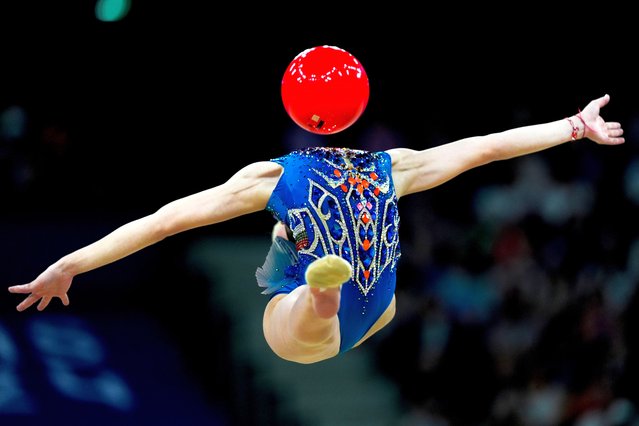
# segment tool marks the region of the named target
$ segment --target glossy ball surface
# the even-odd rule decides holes
[[[367,73],[361,63],[350,53],[338,47],[325,45],[307,49],[301,52],[291,61],[284,74],[281,84],[281,95],[286,112],[295,123],[307,131],[318,134],[332,134],[345,130],[358,120],[363,113],[368,103],[370,91]]]

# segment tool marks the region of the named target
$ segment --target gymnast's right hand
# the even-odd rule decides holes
[[[69,300],[67,293],[73,280],[73,276],[62,271],[53,264],[43,272],[34,280],[26,284],[12,286],[8,288],[9,292],[29,295],[16,307],[19,312],[23,311],[39,301],[37,308],[40,311],[44,310],[55,296],[59,298],[65,306],[68,306]]]

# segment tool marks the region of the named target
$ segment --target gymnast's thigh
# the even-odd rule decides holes
[[[327,322],[325,326],[329,328],[328,332],[331,337],[316,342],[304,341],[295,337],[292,330],[299,326],[298,330],[313,329],[317,327],[318,319],[311,316],[301,315],[299,309],[294,310],[297,314],[293,314],[293,307],[298,301],[300,297],[306,297],[307,286],[301,286],[288,293],[274,295],[268,303],[265,309],[263,319],[263,330],[266,341],[275,354],[285,359],[301,363],[311,363],[330,358],[338,354],[340,342],[339,320],[336,316],[333,322]],[[302,331],[302,335],[307,333]]]
[[[386,309],[378,319],[368,331],[354,346],[355,347],[359,346],[362,343],[390,323],[390,321],[394,318],[396,311],[396,299],[394,294],[391,301]]]

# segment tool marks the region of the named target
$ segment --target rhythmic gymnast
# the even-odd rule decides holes
[[[56,297],[69,306],[68,292],[74,277],[116,261],[175,234],[199,227],[215,224],[267,209],[276,220],[272,235],[272,244],[264,263],[256,272],[257,282],[268,299],[263,316],[263,331],[270,348],[283,359],[305,364],[325,360],[356,347],[387,325],[395,315],[395,294],[397,263],[400,256],[399,229],[400,221],[398,201],[404,196],[431,189],[475,167],[537,152],[574,140],[587,139],[601,145],[618,145],[624,143],[622,125],[617,122],[605,122],[599,111],[611,101],[608,94],[591,101],[578,114],[548,122],[520,127],[482,136],[469,137],[423,150],[396,148],[387,151],[371,152],[347,148],[311,148],[295,151],[278,158],[246,165],[221,184],[166,204],[153,213],[123,225],[102,238],[59,259],[29,283],[9,287],[9,292],[27,295],[16,307],[21,312],[35,304],[41,312]]]

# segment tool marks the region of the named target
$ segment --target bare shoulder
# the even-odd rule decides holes
[[[386,153],[390,156],[393,169],[401,165],[403,161],[405,161],[407,157],[412,157],[417,151],[407,148],[393,148],[386,151]]]
[[[453,145],[449,144],[434,147],[422,150],[416,150],[404,148],[399,148],[388,151],[392,161],[392,176],[396,191],[398,197],[417,192],[423,191],[429,189],[442,183],[459,173],[457,170],[458,166],[458,161],[449,161],[450,158],[459,158],[450,152]]]
[[[274,162],[270,161],[259,161],[250,164],[244,167],[239,171],[238,170],[238,175],[247,178],[256,178],[260,179],[271,178],[279,178],[282,172],[283,168],[282,166]]]
[[[231,178],[227,184],[235,188],[236,192],[247,195],[250,199],[252,203],[264,207],[268,201],[279,180],[284,168],[275,162],[267,161],[259,161],[247,165],[242,168]]]
[[[418,151],[407,148],[394,148],[386,151],[389,155],[391,159],[392,175],[393,184],[394,184],[397,196],[400,198],[404,195],[409,192],[410,184],[413,178],[414,167],[415,157]]]

